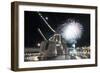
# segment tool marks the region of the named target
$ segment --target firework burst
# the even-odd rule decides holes
[[[81,38],[83,29],[83,27],[80,23],[75,21],[76,20],[71,20],[69,21],[64,23],[62,28],[61,31],[62,31],[61,34],[63,38],[69,42],[76,42],[76,40]]]

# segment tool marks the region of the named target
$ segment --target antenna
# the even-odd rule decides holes
[[[47,40],[40,29],[39,27],[38,29],[39,33],[40,33],[44,40]]]
[[[55,33],[55,31],[48,23],[39,11],[38,14],[46,24],[51,30],[52,31]]]

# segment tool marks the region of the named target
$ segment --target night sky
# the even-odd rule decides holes
[[[83,32],[82,37],[78,40],[76,45],[79,46],[89,46],[90,44],[90,14],[81,14],[67,13],[63,13],[47,12],[40,12],[45,19],[47,19],[47,21],[53,29],[57,31],[58,33],[58,29],[66,20],[71,19],[72,19],[81,23],[83,27]],[[37,43],[39,43],[44,40],[40,34],[37,29],[40,28],[43,33],[46,37],[48,39],[54,34],[48,27],[41,18],[38,14],[37,12],[33,11],[24,11],[24,15],[25,17],[24,22],[25,24],[24,29],[25,27],[24,32],[24,40],[25,40],[24,44],[26,44],[23,46],[28,47],[37,47]]]

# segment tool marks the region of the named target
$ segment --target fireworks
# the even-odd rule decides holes
[[[73,43],[74,42],[75,43],[77,39],[81,38],[82,34],[83,27],[80,23],[73,20],[69,21],[71,22],[66,22],[64,23],[62,28],[61,31],[62,31],[61,34],[63,38],[69,42]]]

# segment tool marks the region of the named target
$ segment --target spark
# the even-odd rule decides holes
[[[76,43],[76,40],[80,38],[81,38],[82,34],[83,27],[80,23],[73,20],[69,21],[71,22],[65,22],[63,27],[61,31],[62,31],[61,34],[64,39],[70,42],[72,42]]]

